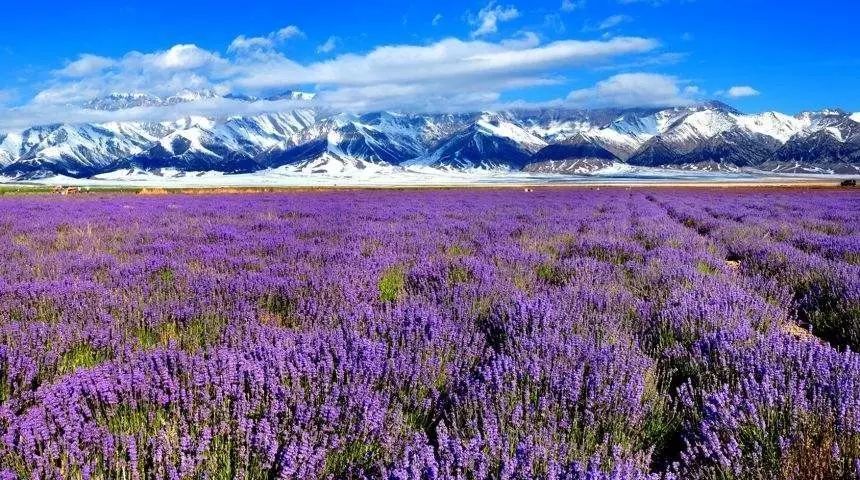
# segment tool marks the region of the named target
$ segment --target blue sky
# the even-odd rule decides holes
[[[589,106],[681,103],[717,98],[746,111],[780,110],[788,113],[830,107],[860,111],[860,60],[857,27],[860,9],[854,1],[793,2],[725,0],[583,0],[413,1],[221,2],[152,0],[124,2],[124,6],[89,0],[74,3],[44,2],[37,7],[19,1],[4,7],[4,18],[27,21],[5,21],[0,36],[0,103],[20,117],[33,116],[33,122],[61,112],[89,97],[116,91],[136,91],[165,95],[185,87],[260,94],[295,88],[315,91],[335,108],[360,110],[380,108],[446,108],[454,110],[524,104]]]

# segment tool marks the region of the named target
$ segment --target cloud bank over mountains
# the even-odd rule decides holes
[[[288,100],[246,102],[234,97],[250,95],[266,97],[288,89],[315,92],[317,108],[353,113],[389,110],[440,113],[534,107],[681,106],[704,100],[708,94],[693,81],[653,70],[683,60],[687,54],[668,50],[657,37],[619,34],[615,28],[635,21],[629,14],[612,15],[578,33],[584,38],[546,41],[539,28],[522,29],[511,35],[500,34],[501,26],[520,18],[523,11],[516,6],[492,0],[475,13],[467,12],[461,20],[469,30],[465,39],[449,36],[432,41],[382,44],[360,52],[352,51],[348,40],[332,35],[315,47],[316,54],[306,58],[287,53],[293,43],[309,37],[299,25],[288,25],[270,32],[245,33],[235,37],[221,49],[207,49],[193,43],[181,43],[157,51],[131,51],[115,57],[86,52],[53,70],[29,99],[8,91],[0,91],[0,132],[53,123],[169,120],[192,114],[211,117],[277,112],[294,107]],[[86,102],[116,93],[167,96],[183,90],[216,92],[214,96],[190,103],[154,107],[146,105],[114,111],[86,109]],[[752,85],[728,86],[712,95],[741,98],[760,94]],[[555,16],[581,10],[585,2],[564,0]],[[539,88],[551,89],[553,98],[540,98],[526,93]],[[441,21],[441,14],[431,19],[434,26]]]
[[[192,44],[179,44],[162,51],[144,53],[133,51],[115,59],[86,53],[52,73],[52,77],[32,100],[1,116],[0,128],[27,126],[42,122],[107,121],[121,115],[139,115],[147,120],[152,113],[144,109],[121,113],[89,112],[78,107],[84,102],[115,92],[140,92],[155,95],[165,95],[186,89],[255,94],[297,88],[309,89],[318,92],[318,103],[337,110],[353,112],[389,109],[461,111],[502,107],[502,95],[513,90],[562,83],[557,71],[605,65],[623,59],[648,55],[659,50],[661,43],[657,39],[638,37],[618,37],[596,40],[566,40],[542,43],[537,34],[527,32],[515,37],[495,41],[449,38],[422,45],[382,45],[362,54],[347,53],[306,63],[296,61],[276,50],[276,46],[302,34],[298,27],[290,26],[260,37],[237,36],[223,53],[207,50]],[[594,87],[601,93],[609,86],[615,102],[621,100],[625,94],[617,90],[626,86],[639,90],[640,85],[622,80],[660,81],[660,75],[612,78]],[[223,100],[197,103],[196,107],[208,109],[199,114],[214,114],[213,110],[224,109],[224,113],[248,113],[246,103]],[[649,98],[647,90],[626,93],[630,99],[642,99],[647,105],[684,99],[661,90],[656,97]],[[279,109],[281,104],[256,104],[254,108]],[[580,90],[570,98],[581,102],[584,91]],[[159,115],[183,114],[177,106],[176,113],[160,110]],[[664,82],[674,82],[666,76]]]

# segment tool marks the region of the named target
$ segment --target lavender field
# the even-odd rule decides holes
[[[860,194],[847,190],[582,189],[345,191],[242,195],[152,196],[97,194],[72,198],[39,195],[0,199],[0,479],[314,479],[319,478],[450,479],[850,479],[860,473],[860,353],[860,283]]]

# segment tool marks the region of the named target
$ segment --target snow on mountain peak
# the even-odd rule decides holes
[[[106,96],[90,100],[83,104],[83,108],[94,110],[112,111],[138,107],[160,106],[162,103],[162,99],[156,96],[139,92],[125,93],[115,92]]]
[[[220,97],[217,93],[211,90],[196,90],[185,89],[171,96],[164,98],[151,94],[140,92],[115,92],[103,97],[96,98],[86,102],[82,106],[87,109],[95,110],[114,111],[140,107],[157,107],[173,105],[192,102],[207,99]]]
[[[238,101],[249,102],[257,102],[263,100],[257,97],[233,93],[222,95],[215,90],[207,89],[196,90],[184,89],[172,95],[165,97],[139,92],[115,92],[103,97],[96,98],[83,103],[83,108],[95,110],[114,111],[139,107],[153,107],[170,106],[179,104],[196,102],[211,99],[221,98]],[[317,95],[313,93],[289,90],[264,99],[268,101],[288,100],[301,101],[312,101]]]
[[[317,94],[313,93],[298,91],[288,90],[266,98],[268,100],[274,101],[277,100],[286,100],[309,101],[314,100]]]
[[[822,109],[819,113],[824,116],[840,116],[845,115],[845,112],[839,109]]]
[[[195,90],[185,89],[163,100],[163,103],[167,105],[172,105],[182,103],[186,103],[221,97],[215,91],[206,89],[202,90]]]
[[[764,113],[753,115],[738,115],[735,117],[741,126],[752,132],[774,138],[783,143],[787,142],[789,138],[803,130],[805,126],[804,122],[800,119],[777,112],[764,112]]]
[[[717,110],[707,110],[703,109],[690,113],[673,123],[662,135],[668,141],[680,143],[682,142],[687,143],[699,140],[711,138],[731,128],[734,124],[731,114]]]
[[[835,139],[840,142],[844,142],[844,139],[842,131],[835,127],[829,126],[825,127],[823,131],[830,135]]]
[[[283,111],[248,115],[192,116],[161,122],[115,121],[98,124],[40,126],[0,136],[0,175],[24,178],[57,174],[86,177],[121,168],[172,168],[185,171],[249,172],[264,168],[286,168],[304,172],[366,172],[415,166],[440,169],[498,168],[520,170],[537,161],[539,151],[550,145],[559,147],[554,155],[567,155],[557,165],[577,165],[582,156],[598,152],[631,164],[648,166],[717,164],[719,168],[766,166],[767,162],[833,168],[853,168],[860,156],[860,112],[849,114],[836,111],[806,112],[793,117],[776,112],[744,114],[720,104],[677,107],[585,110],[569,109],[543,109],[451,114],[426,114],[395,112],[336,113],[307,104],[287,105]],[[265,98],[218,94],[208,90],[184,90],[164,99],[140,92],[115,93],[88,103],[88,107],[106,110],[174,104],[220,98],[246,102],[313,99],[313,94],[291,91]]]
[[[206,117],[200,116],[188,116],[171,123],[178,129],[187,129],[194,128],[211,129],[215,126],[215,121]]]
[[[200,154],[213,157],[221,157],[203,145],[211,134],[198,126],[175,132],[163,138],[159,142],[160,145],[168,154],[175,155]]]
[[[711,100],[698,104],[694,108],[702,110],[710,110],[737,115],[742,113],[730,105],[725,103],[718,100]]]
[[[506,120],[498,114],[485,112],[481,116],[476,123],[477,130],[492,136],[506,138],[524,146],[527,150],[536,151],[547,145],[546,141],[527,131],[518,125]]]

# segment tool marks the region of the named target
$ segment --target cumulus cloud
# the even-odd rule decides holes
[[[658,42],[652,39],[633,37],[620,37],[602,41],[566,40],[540,45],[536,34],[527,34],[521,38],[498,42],[470,41],[448,38],[429,45],[400,45],[379,47],[364,55],[345,54],[324,62],[302,65],[285,58],[267,62],[265,67],[248,65],[233,80],[233,84],[241,88],[255,90],[295,85],[315,84],[323,86],[369,85],[387,83],[415,83],[476,81],[491,82],[495,79],[521,76],[525,73],[544,73],[557,68],[572,67],[594,64],[620,56],[647,52],[657,48]]]
[[[280,43],[292,38],[299,37],[303,37],[304,33],[296,25],[289,25],[277,31],[269,33],[268,35],[259,37],[247,37],[241,34],[233,40],[227,49],[228,53],[233,53],[248,50],[253,50],[257,49],[264,50],[271,49],[275,47]]]
[[[657,66],[673,65],[684,61],[687,57],[687,53],[677,52],[660,52],[650,55],[645,55],[627,62],[614,63],[595,68],[597,70],[623,72],[628,71],[635,71]]]
[[[173,121],[191,116],[207,116],[216,117],[228,115],[252,115],[265,113],[289,111],[307,107],[307,103],[291,100],[247,102],[226,98],[212,98],[189,103],[182,103],[161,107],[140,107],[111,111],[93,110],[75,106],[66,106],[59,109],[57,105],[33,103],[18,107],[6,109],[0,108],[0,132],[17,131],[36,125],[63,123],[75,124],[84,123],[102,123],[123,121],[152,122]]]
[[[734,86],[728,89],[726,95],[732,98],[741,98],[745,97],[756,96],[760,94],[760,92],[752,87],[744,85],[745,86]]]
[[[431,22],[433,26],[438,26],[441,22],[443,19],[443,15],[441,14],[436,14],[433,18]]]
[[[270,39],[266,37],[246,37],[243,35],[239,35],[232,41],[227,50],[230,53],[246,50],[259,49],[268,49],[274,47],[274,42]]]
[[[603,106],[657,106],[680,105],[692,103],[698,91],[697,87],[690,85],[686,85],[680,80],[672,76],[648,73],[625,73],[612,76],[599,82],[591,87],[573,91],[568,96],[568,101],[575,105],[592,107]]]
[[[304,34],[297,26],[293,25],[289,25],[275,32],[275,37],[279,40],[283,41],[291,38],[304,36]]]
[[[478,12],[477,16],[470,19],[470,23],[477,28],[472,33],[472,37],[478,37],[498,32],[498,24],[518,18],[520,13],[515,6],[500,6],[493,0]]]
[[[10,89],[0,89],[0,107],[1,107],[10,103],[17,97],[16,92]]]
[[[64,68],[57,71],[59,75],[70,77],[82,77],[100,72],[114,65],[115,61],[109,58],[90,54],[81,54],[78,59],[67,64]]]
[[[328,53],[332,51],[336,48],[339,41],[339,38],[335,36],[330,36],[323,44],[319,45],[316,49],[318,53]]]
[[[223,60],[216,54],[201,48],[193,44],[178,44],[165,51],[147,54],[143,54],[136,52],[127,55],[124,61],[128,64],[137,65],[143,67],[153,67],[156,69],[168,71],[185,71],[199,69],[206,66],[223,62]]]
[[[56,77],[48,82],[48,86],[33,98],[34,103],[72,104],[112,92],[141,91],[156,94],[170,94],[187,88],[194,89],[213,87],[213,80],[229,75],[234,66],[218,54],[191,44],[180,44],[163,51],[144,53],[133,51],[116,60],[102,57],[95,61],[85,56],[73,63],[55,73]]]
[[[80,112],[77,106],[88,100],[114,92],[139,92],[168,97],[184,89],[212,89],[219,93],[229,92],[264,95],[288,89],[310,89],[318,93],[317,107],[351,111],[365,111],[377,109],[455,110],[491,108],[505,92],[564,82],[563,76],[584,68],[593,69],[655,53],[660,44],[655,39],[636,37],[619,37],[600,40],[564,40],[543,44],[537,34],[526,32],[519,36],[494,42],[476,39],[466,40],[448,38],[427,44],[378,46],[365,53],[344,53],[325,60],[299,62],[277,51],[233,47],[228,57],[190,44],[177,45],[165,50],[145,53],[135,51],[116,58],[89,59],[78,66],[55,71],[42,90],[14,112],[0,109],[0,119],[25,124],[51,123],[84,118],[128,118],[128,111],[104,113]],[[218,111],[225,115],[233,114],[234,103],[216,103]],[[278,38],[278,31],[264,38]]]

